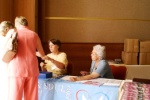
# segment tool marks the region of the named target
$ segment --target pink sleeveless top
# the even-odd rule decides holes
[[[18,34],[18,51],[15,57],[8,65],[8,70],[9,76],[16,77],[28,77],[37,76],[39,75],[38,62],[36,55],[37,41],[38,35],[34,32],[30,30],[26,27],[24,26],[19,27],[21,28],[17,28]]]

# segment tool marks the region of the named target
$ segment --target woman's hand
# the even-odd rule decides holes
[[[77,77],[70,77],[70,81],[74,82],[77,81]]]
[[[42,67],[46,65],[44,64],[46,63],[42,62],[40,63],[40,67]]]
[[[80,71],[80,74],[83,76],[88,75],[90,73],[86,71]]]
[[[47,69],[45,67],[45,63],[43,62],[41,62],[40,65],[42,71],[47,71]]]
[[[48,60],[49,59],[48,56],[42,56],[42,58],[41,56],[42,60]]]

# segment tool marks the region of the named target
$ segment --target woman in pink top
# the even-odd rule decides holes
[[[38,51],[38,53],[42,59],[46,59],[46,57],[39,38],[37,33],[28,29],[28,22],[26,18],[21,16],[20,17],[16,17],[15,21],[15,25],[17,29],[18,35],[18,51],[14,59],[10,62],[8,66],[9,80],[9,92],[8,96],[9,100],[22,100],[22,96],[24,96],[24,100],[38,100],[38,74],[39,76],[38,61],[36,55],[36,51]]]

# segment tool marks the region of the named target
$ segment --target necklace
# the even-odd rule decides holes
[[[97,69],[97,65],[99,65],[95,63],[93,70],[96,70]]]

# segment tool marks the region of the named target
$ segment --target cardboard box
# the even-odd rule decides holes
[[[138,65],[138,53],[133,53],[122,51],[122,60],[124,64],[131,65]]]
[[[139,64],[142,65],[150,65],[150,52],[148,53],[140,53],[139,56]]]
[[[124,42],[124,51],[127,52],[137,52],[135,53],[139,52],[139,39],[125,39]]]
[[[142,52],[149,53],[150,53],[150,41],[140,41],[140,52],[141,52],[144,53]]]
[[[52,72],[42,72],[41,70],[39,77],[37,78],[52,78]]]

